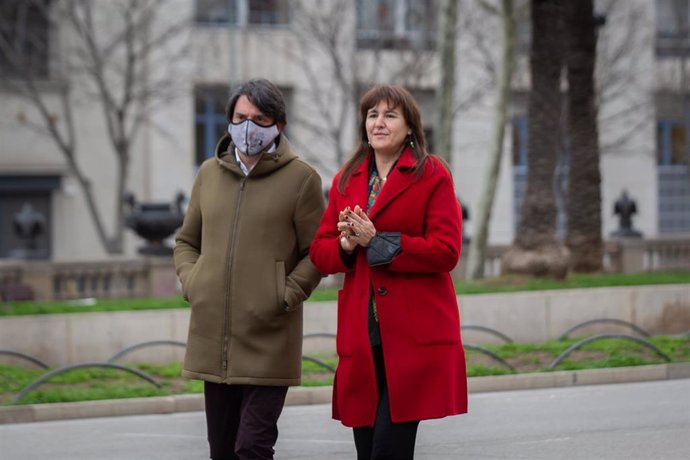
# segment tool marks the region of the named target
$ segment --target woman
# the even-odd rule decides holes
[[[467,409],[465,360],[460,335],[460,320],[454,287],[449,273],[457,264],[461,250],[461,210],[455,195],[452,178],[444,162],[427,152],[418,106],[409,92],[401,86],[374,86],[363,96],[360,106],[360,142],[352,157],[335,177],[329,195],[329,203],[310,250],[310,259],[323,274],[345,272],[345,282],[338,299],[337,350],[339,361],[334,384],[333,417],[353,429],[358,459],[412,459],[418,423],[422,420],[464,413]]]

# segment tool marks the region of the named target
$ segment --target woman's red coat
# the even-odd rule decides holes
[[[388,266],[368,267],[365,248],[357,247],[355,264],[351,268],[344,264],[340,254],[337,224],[339,211],[357,206],[367,209],[369,158],[355,170],[342,195],[337,189],[339,175],[335,176],[329,195],[329,203],[310,251],[311,260],[323,274],[345,272],[344,285],[338,296],[337,347],[339,362],[334,383],[333,416],[347,426],[373,426],[377,410],[378,394],[368,330],[367,309],[371,283],[374,292],[380,324],[392,418],[394,422],[437,418],[467,412],[467,393],[465,359],[460,334],[460,319],[456,296],[449,272],[456,266],[461,250],[461,213],[450,174],[440,160],[432,156],[426,160],[421,178],[414,170],[415,160],[408,148],[402,155],[368,215],[379,232],[401,232],[401,251]]]

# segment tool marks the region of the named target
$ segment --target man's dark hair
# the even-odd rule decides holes
[[[276,123],[287,124],[286,107],[283,95],[278,87],[267,79],[255,79],[244,83],[235,88],[228,101],[226,108],[226,115],[229,122],[231,122],[237,100],[243,95],[247,96],[250,102],[253,104],[267,116],[273,119]]]

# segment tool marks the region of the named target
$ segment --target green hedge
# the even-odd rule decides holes
[[[455,281],[456,292],[460,295],[562,289],[669,284],[690,284],[690,272],[656,272],[639,274],[612,274],[570,275],[564,280],[557,280],[510,276],[491,278],[475,282]],[[188,308],[188,303],[180,296],[171,298],[104,299],[82,299],[71,301],[32,301],[0,303],[0,316],[115,311],[166,309],[175,308]],[[333,301],[337,299],[337,289],[317,289],[308,301]]]

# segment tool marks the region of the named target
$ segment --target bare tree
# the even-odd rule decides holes
[[[81,190],[100,241],[105,251],[110,254],[123,253],[124,220],[123,197],[128,178],[133,145],[150,111],[156,106],[170,100],[175,94],[175,64],[187,49],[177,42],[189,24],[189,18],[172,22],[166,21],[162,14],[170,0],[117,0],[97,3],[89,0],[28,0],[4,2],[5,10],[0,18],[0,57],[9,70],[0,76],[0,81],[12,88],[39,115],[32,117],[23,112],[18,114],[18,120],[35,131],[52,139]],[[108,229],[94,193],[94,184],[80,161],[79,139],[76,133],[75,107],[84,103],[96,103],[102,110],[107,132],[107,138],[116,161],[116,185],[111,195],[115,212],[112,226]],[[25,55],[27,47],[44,57],[56,56],[57,52],[48,48],[49,42],[41,29],[29,27],[29,20],[43,22],[51,33],[59,33],[72,44],[60,50],[59,63],[49,69],[51,80],[58,81],[57,104],[42,90],[41,81],[46,76],[37,71],[36,62]]]
[[[496,36],[493,29],[487,30],[486,23],[492,19],[493,13],[484,8],[479,8],[477,6],[488,3],[483,0],[467,0],[460,2],[458,7],[462,14],[458,14],[456,36],[457,40],[455,54],[460,58],[455,66],[456,71],[453,94],[453,119],[463,113],[480,106],[486,95],[492,92],[498,83],[499,77],[492,49],[497,46],[495,42]],[[473,69],[472,78],[464,78],[460,83],[458,76],[467,74],[466,69]]]
[[[603,139],[600,148],[601,154],[614,153],[626,150],[634,134],[654,116],[654,104],[653,97],[647,89],[646,74],[649,70],[633,57],[640,49],[652,45],[653,37],[649,32],[648,18],[644,7],[624,0],[605,0],[597,4],[597,15],[605,19],[607,25],[598,29],[596,37],[597,58],[596,79],[596,98],[597,106],[602,109],[608,106],[615,107],[615,111],[598,112],[600,125],[608,125],[615,123],[618,128],[616,137]],[[614,33],[616,29],[624,29],[623,33]]]
[[[532,44],[529,57],[533,91],[529,95],[528,183],[521,210],[521,218],[515,241],[502,258],[502,272],[562,278],[567,274],[569,254],[567,248],[556,239],[556,209],[553,180],[560,140],[561,93],[560,88],[563,59],[562,36],[562,0],[531,0]]]
[[[324,157],[323,152],[312,152],[309,145],[300,145],[300,150],[304,151],[309,160],[320,167],[324,172],[334,174],[339,166],[343,164],[352,146],[352,139],[355,134],[357,108],[361,94],[371,84],[380,81],[392,82],[409,86],[416,86],[435,64],[434,44],[423,30],[401,36],[384,34],[358,38],[354,2],[347,0],[296,0],[292,5],[297,48],[286,47],[284,51],[289,53],[305,76],[309,85],[308,92],[309,110],[302,109],[293,111],[292,120],[333,151],[332,158]],[[416,7],[422,9],[425,16],[420,22],[428,21],[427,12],[433,10],[434,2],[415,2]],[[418,10],[407,10],[407,14],[416,14]],[[358,44],[358,40],[366,41],[365,45]],[[430,29],[433,24],[424,23]],[[416,19],[412,17],[410,21],[414,23]]]
[[[285,49],[297,62],[308,82],[310,89],[310,102],[314,110],[305,116],[301,116],[299,111],[293,111],[292,117],[295,123],[321,138],[325,137],[329,146],[333,149],[335,164],[323,160],[323,155],[310,154],[309,158],[327,172],[335,173],[338,166],[343,163],[348,149],[349,134],[346,129],[354,113],[357,101],[357,78],[354,62],[351,21],[347,21],[350,6],[348,2],[341,0],[317,0],[313,1],[299,0],[294,3],[294,19],[298,49]],[[318,64],[324,62],[326,68]]]
[[[513,73],[515,41],[515,19],[513,9],[513,0],[502,0],[500,9],[488,3],[482,2],[485,8],[501,18],[502,28],[502,49],[500,65],[500,74],[494,118],[494,125],[488,164],[479,205],[476,213],[474,234],[471,243],[467,274],[467,279],[478,279],[484,277],[484,265],[488,234],[495,194],[500,174],[500,167],[503,151],[504,137],[508,111],[510,103],[511,83]]]

